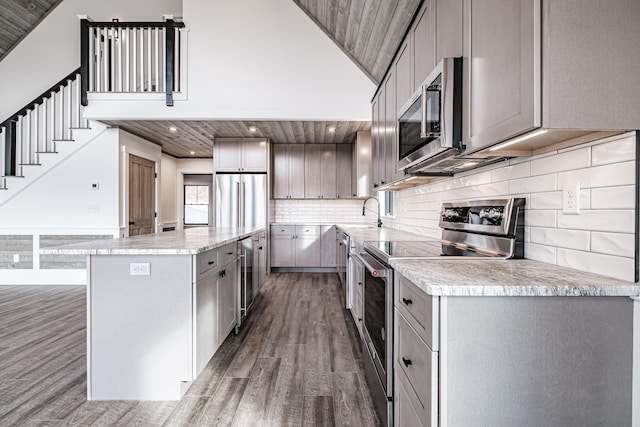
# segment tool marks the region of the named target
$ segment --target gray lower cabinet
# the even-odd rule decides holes
[[[320,266],[325,267],[336,267],[336,227],[332,225],[322,225],[320,228],[320,241],[321,255]]]
[[[629,297],[562,297],[430,296],[400,274],[396,274],[394,285],[394,378],[394,419],[397,426],[476,425],[504,426],[527,425],[631,425],[632,402],[633,302]]]
[[[308,225],[271,225],[271,267],[335,267],[336,253],[335,226]]]

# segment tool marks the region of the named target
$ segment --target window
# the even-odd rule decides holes
[[[380,200],[381,206],[381,214],[384,216],[393,216],[393,196],[394,192],[390,191],[383,191],[378,193],[378,200]]]
[[[184,185],[184,198],[185,202],[184,211],[184,225],[209,225],[209,185]]]

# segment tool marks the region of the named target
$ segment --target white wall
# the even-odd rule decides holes
[[[25,180],[32,180],[31,185],[0,206],[0,232],[6,234],[17,230],[52,229],[102,230],[106,235],[118,228],[118,133],[116,129],[107,129],[96,138],[68,156],[65,160],[34,181],[27,169]],[[89,213],[89,206],[98,206],[98,212]],[[98,190],[91,189],[94,183],[100,184]],[[10,185],[7,194],[11,195],[12,189]],[[77,141],[67,144],[78,144],[81,142]],[[94,128],[95,133],[101,131]]]
[[[159,231],[161,231],[163,226],[177,226],[178,219],[177,200],[177,159],[166,154],[162,154],[161,161],[161,173],[159,173],[161,190],[160,197],[159,226]]]
[[[305,120],[370,120],[370,100],[376,87],[329,38],[290,0],[239,0],[231,1],[185,0],[183,5],[185,26],[188,31],[187,100],[176,100],[174,107],[167,107],[159,101],[131,101],[124,104],[111,101],[91,101],[87,113],[90,118],[147,118]]]
[[[441,233],[438,226],[440,207],[443,202],[509,196],[525,197],[527,201],[525,223],[526,244],[525,257],[532,259],[627,280],[634,280],[635,260],[635,132],[537,157],[513,160],[505,164],[493,166],[435,183],[401,191],[394,193],[395,218],[384,220],[386,226],[439,238]],[[562,185],[578,181],[581,186],[581,215],[569,215],[562,213]]]
[[[87,15],[95,21],[109,21],[113,18],[118,18],[122,21],[161,21],[163,14],[182,15],[182,2],[178,0],[112,0],[108,1],[94,0],[64,0],[15,48],[0,62],[0,91],[2,98],[0,105],[0,122],[6,119],[72,71],[80,66],[80,23],[77,15]]]

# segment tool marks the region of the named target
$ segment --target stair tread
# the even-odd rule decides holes
[[[52,142],[73,142],[76,140],[72,139],[52,139]]]
[[[56,151],[37,151],[34,153],[39,154],[56,154],[60,152]]]
[[[90,130],[93,128],[89,127],[71,127],[68,129],[75,130]]]
[[[20,163],[19,166],[41,166],[41,164],[39,163]]]
[[[0,178],[24,178],[25,176],[10,175],[8,176],[0,176]]]

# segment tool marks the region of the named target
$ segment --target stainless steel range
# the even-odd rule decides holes
[[[364,334],[363,346],[370,358],[365,358],[365,372],[380,419],[386,425],[392,425],[393,367],[393,270],[389,265],[390,259],[440,259],[444,257],[453,258],[524,258],[524,214],[525,198],[481,200],[443,204],[439,224],[442,229],[442,239],[418,241],[372,241],[364,243],[364,251],[354,256],[364,265]]]

